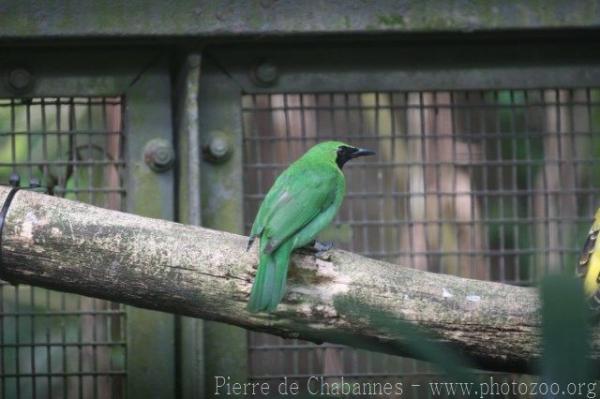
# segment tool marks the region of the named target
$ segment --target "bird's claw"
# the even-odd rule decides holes
[[[309,253],[313,255],[317,258],[324,260],[329,260],[330,256],[326,253],[333,248],[333,242],[322,242],[315,240],[307,245],[300,248],[300,249]]]
[[[313,246],[316,251],[316,253],[323,253],[328,251],[332,249],[333,247],[333,242],[330,241],[326,242],[315,241],[314,246]]]
[[[317,240],[313,240],[312,242],[300,248],[302,250],[304,250],[311,253],[320,253],[328,251],[332,249],[333,247],[333,242],[321,242]]]

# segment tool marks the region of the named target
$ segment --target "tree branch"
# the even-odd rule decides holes
[[[9,210],[3,235],[3,266],[0,276],[6,280],[88,295],[142,307],[224,322],[281,336],[338,343],[394,354],[413,355],[402,332],[373,321],[368,308],[386,316],[392,326],[398,320],[405,320],[434,334],[438,341],[449,343],[476,362],[477,367],[496,370],[525,371],[531,363],[540,357],[539,332],[539,301],[535,289],[467,279],[415,270],[337,250],[329,252],[329,260],[316,259],[311,255],[295,254],[290,267],[287,296],[274,314],[251,314],[245,310],[257,261],[256,245],[250,252],[245,251],[247,237],[113,211],[32,192],[18,191]],[[599,358],[599,338],[595,333],[592,357]],[[0,186],[0,202],[5,199],[9,189]]]

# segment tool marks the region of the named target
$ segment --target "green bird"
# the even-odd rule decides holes
[[[303,247],[312,242],[319,232],[330,224],[341,206],[346,191],[345,178],[341,169],[347,161],[358,157],[375,154],[374,151],[358,148],[336,141],[328,141],[316,145],[294,162],[278,177],[262,202],[252,227],[248,245],[249,250],[257,236],[260,238],[259,255],[259,264],[247,308],[250,312],[269,311],[275,310],[285,293],[288,266],[291,253],[294,249]]]

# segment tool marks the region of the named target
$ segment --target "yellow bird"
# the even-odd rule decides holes
[[[600,248],[597,243],[600,230],[600,208],[595,212],[594,220],[584,244],[577,268],[577,273],[583,280],[585,294],[589,301],[590,307],[594,310],[600,310]]]

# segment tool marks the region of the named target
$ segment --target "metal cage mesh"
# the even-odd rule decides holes
[[[246,94],[243,99],[245,227],[248,231],[262,199],[279,173],[315,143],[329,139],[337,139],[376,150],[377,156],[350,162],[344,167],[347,180],[347,196],[334,225],[323,235],[336,242],[336,246],[404,266],[480,279],[495,280],[513,284],[530,285],[546,273],[574,267],[579,247],[590,225],[600,192],[600,174],[594,173],[600,166],[600,140],[596,137],[600,126],[600,92],[595,89],[554,89],[486,90],[421,92],[417,91],[361,93]],[[328,345],[319,347],[295,340],[286,340],[259,333],[249,333],[250,373],[254,380],[278,379],[285,375],[300,379],[313,375],[335,376],[416,378],[431,372],[426,363]]]
[[[126,349],[125,311],[122,305],[101,300],[22,285],[15,286],[0,281],[0,391],[3,398],[117,398],[124,397]],[[0,99],[0,181],[6,184],[11,173],[19,173],[23,185],[36,178],[49,194],[77,200],[113,209],[122,209],[124,193],[122,173],[124,167],[122,121],[123,104],[121,97],[61,97],[57,98],[22,98]]]

